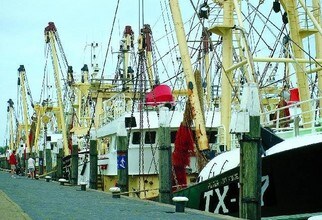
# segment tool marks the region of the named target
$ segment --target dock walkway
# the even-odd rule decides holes
[[[18,220],[23,219],[30,220],[57,219],[61,220],[68,219],[75,219],[79,220],[84,219],[88,220],[93,219],[97,220],[102,219],[116,219],[120,220],[127,219],[170,219],[201,220],[205,219],[220,220],[229,220],[238,219],[232,217],[203,212],[186,208],[185,213],[177,213],[174,206],[150,201],[144,201],[139,199],[131,198],[124,196],[120,198],[113,198],[110,193],[92,190],[81,191],[80,186],[65,186],[61,185],[57,182],[46,182],[44,179],[34,180],[24,177],[17,176],[16,178],[12,178],[8,172],[0,171],[0,219],[7,220]]]

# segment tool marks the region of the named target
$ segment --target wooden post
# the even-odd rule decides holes
[[[41,176],[44,172],[44,165],[46,168],[45,164],[45,160],[44,159],[47,154],[46,152],[47,144],[47,123],[44,122],[44,141],[42,147],[42,151],[39,152],[39,156],[40,160],[42,157],[42,161],[39,161],[40,171]],[[47,168],[46,169],[47,171]]]
[[[97,141],[95,140],[90,140],[90,181],[89,188],[93,189],[97,189],[97,172],[98,174],[97,163],[98,165],[97,158],[98,153],[97,150]]]
[[[72,147],[71,158],[71,182],[73,185],[77,185],[78,181],[78,145],[73,143]]]
[[[38,161],[39,169],[39,175],[42,175],[43,173],[44,154],[43,150],[39,151],[39,163]]]
[[[58,178],[62,178],[63,176],[63,164],[62,166],[63,158],[63,149],[61,148],[59,148],[59,153],[57,155],[57,164],[56,177]]]
[[[169,119],[169,109],[163,106],[160,110],[160,117],[158,133],[159,147],[159,202],[171,204],[172,202],[172,181],[171,183],[172,176],[171,145],[171,136],[168,119]]]
[[[119,189],[120,187],[121,192],[127,192],[128,190],[128,186],[129,182],[128,177],[128,140],[126,130],[125,133],[121,134],[122,133],[118,132],[117,137],[117,162],[118,184]]]
[[[22,168],[24,168],[23,159],[24,155],[23,152],[21,158],[19,154],[17,160],[19,166]],[[5,168],[10,170],[10,166],[7,160],[6,167]]]
[[[26,175],[28,176],[29,172],[28,165],[28,159],[31,157],[29,155],[32,153],[26,153],[25,156],[26,165],[25,170]],[[16,159],[18,163],[19,157],[19,156],[20,155],[16,154]]]
[[[9,165],[9,161],[6,161],[6,169],[10,170],[11,168],[10,163]]]
[[[260,137],[260,109],[257,86],[254,82],[249,88],[245,88],[243,92],[246,96],[242,98],[242,102],[241,107],[245,98],[246,105],[246,109],[249,114],[249,132],[244,132],[242,136],[240,152],[240,210],[240,218],[250,219],[255,220],[261,220],[261,160]]]
[[[51,153],[51,149],[49,148],[50,149],[46,149],[45,155],[46,157],[46,173],[50,172],[52,169],[52,160]],[[52,176],[52,174],[48,174],[51,176]]]
[[[260,116],[250,116],[250,132],[244,135],[242,141],[241,147],[240,178],[241,205],[240,210],[240,217],[247,219],[260,219],[260,214],[261,202],[260,198],[261,192],[261,154],[259,140],[260,142],[260,125],[259,127],[260,120]]]
[[[27,153],[24,153],[23,156],[23,167],[26,175],[27,174],[29,173],[28,166],[28,158],[29,158]],[[16,155],[16,160],[19,156]]]
[[[22,164],[21,167],[24,171],[25,174],[29,173],[28,172],[27,164],[27,160],[26,155],[27,157],[26,153],[26,149],[24,148],[26,148],[25,144],[21,144],[21,146],[24,150],[23,149],[21,160]],[[19,155],[16,155],[16,158],[19,158]],[[9,164],[9,168],[10,170],[10,166]]]

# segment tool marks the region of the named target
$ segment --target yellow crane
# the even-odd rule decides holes
[[[12,100],[13,99],[9,99],[7,103],[8,103],[7,112],[8,116],[9,130],[9,136],[10,134],[9,141],[9,149],[12,150],[16,148],[15,146],[14,137],[14,125],[13,127],[14,119],[14,104]]]
[[[54,23],[53,22],[49,22],[48,26],[46,27],[44,32],[45,36],[45,42],[50,45],[51,52],[52,56],[53,66],[54,70],[55,82],[57,97],[58,102],[59,114],[58,118],[57,118],[60,122],[60,128],[62,133],[63,141],[63,145],[64,155],[66,156],[70,154],[70,152],[68,146],[68,142],[67,133],[64,114],[64,105],[62,99],[62,91],[60,81],[61,83],[59,68],[58,61],[58,57],[56,47],[56,42],[61,48],[61,45],[58,37],[56,37],[56,34],[57,30]],[[58,42],[57,42],[57,38],[58,38]]]
[[[26,145],[26,153],[31,152],[31,149],[29,137],[29,130],[30,126],[28,114],[27,100],[26,85],[26,75],[24,65],[20,65],[19,70],[18,68],[19,74],[20,84],[21,88],[21,92],[23,109],[23,118],[24,124],[23,126],[25,134],[24,141]]]
[[[187,83],[189,101],[190,101],[192,108],[192,117],[193,115],[196,131],[195,129],[199,150],[204,151],[209,150],[208,139],[206,133],[206,128],[199,96],[195,79],[193,73],[192,66],[188,50],[187,42],[185,36],[184,28],[180,10],[178,3],[178,1],[170,1],[170,6],[175,27],[177,38],[179,44],[179,48],[185,76]]]

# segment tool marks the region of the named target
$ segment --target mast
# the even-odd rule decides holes
[[[140,52],[144,52],[146,53],[147,65],[147,69],[149,84],[150,88],[153,88],[154,83],[153,76],[152,54],[152,36],[151,38],[152,32],[150,26],[151,25],[145,24],[143,28],[141,29],[141,33],[139,37],[139,50]]]
[[[226,146],[226,150],[230,150],[231,146],[231,141],[229,131],[229,127],[231,119],[231,114],[232,92],[233,73],[231,70],[227,70],[232,66],[233,56],[232,31],[234,24],[233,11],[234,7],[233,0],[223,1],[223,24],[217,25],[208,30],[218,35],[222,36],[223,40],[222,69],[222,84],[221,89],[222,87],[221,97],[225,97],[220,99],[221,115],[221,123],[223,128],[219,137],[220,145]]]
[[[210,70],[211,68],[209,56],[210,44],[210,37],[208,33],[208,29],[206,28],[205,28],[202,33],[203,52],[204,62],[205,69],[204,69],[206,84],[206,95],[207,93],[206,99],[208,109],[210,107],[211,99],[211,72]]]
[[[200,103],[196,84],[195,79],[193,74],[191,62],[188,50],[187,41],[186,42],[185,32],[181,16],[181,12],[178,4],[178,0],[171,0],[169,1],[175,28],[178,43],[182,62],[185,76],[187,83],[188,93],[188,97],[192,107],[192,115],[194,119],[197,139],[198,143],[199,150],[204,151],[209,149],[208,140],[206,134],[205,122],[204,121],[202,109]]]
[[[129,58],[129,57],[131,50],[133,47],[134,33],[131,26],[125,26],[124,35],[124,36],[120,49],[121,55],[123,58],[123,89],[127,88],[127,86],[131,86],[127,84],[129,84],[129,81],[133,76],[130,75],[133,73],[129,68],[128,70]]]
[[[67,137],[65,120],[64,115],[64,105],[62,101],[62,92],[60,82],[59,70],[57,53],[55,43],[55,33],[57,30],[54,23],[49,21],[49,25],[45,28],[45,39],[46,43],[49,43],[51,47],[53,66],[54,70],[55,82],[59,111],[59,116],[63,139],[63,144],[64,154],[65,156],[69,155],[69,151]]]

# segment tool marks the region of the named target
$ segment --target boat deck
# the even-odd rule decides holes
[[[228,220],[237,218],[209,213],[203,212],[196,210],[186,208],[184,213],[175,212],[175,206],[171,205],[131,198],[124,196],[120,198],[112,198],[111,193],[103,192],[90,189],[81,192],[81,186],[62,185],[54,181],[48,182],[44,179],[35,180],[25,177],[17,176],[13,179],[8,172],[0,171],[0,207],[1,219],[11,220],[12,219],[31,219],[35,220],[40,219],[125,219],[198,219],[209,219]]]

